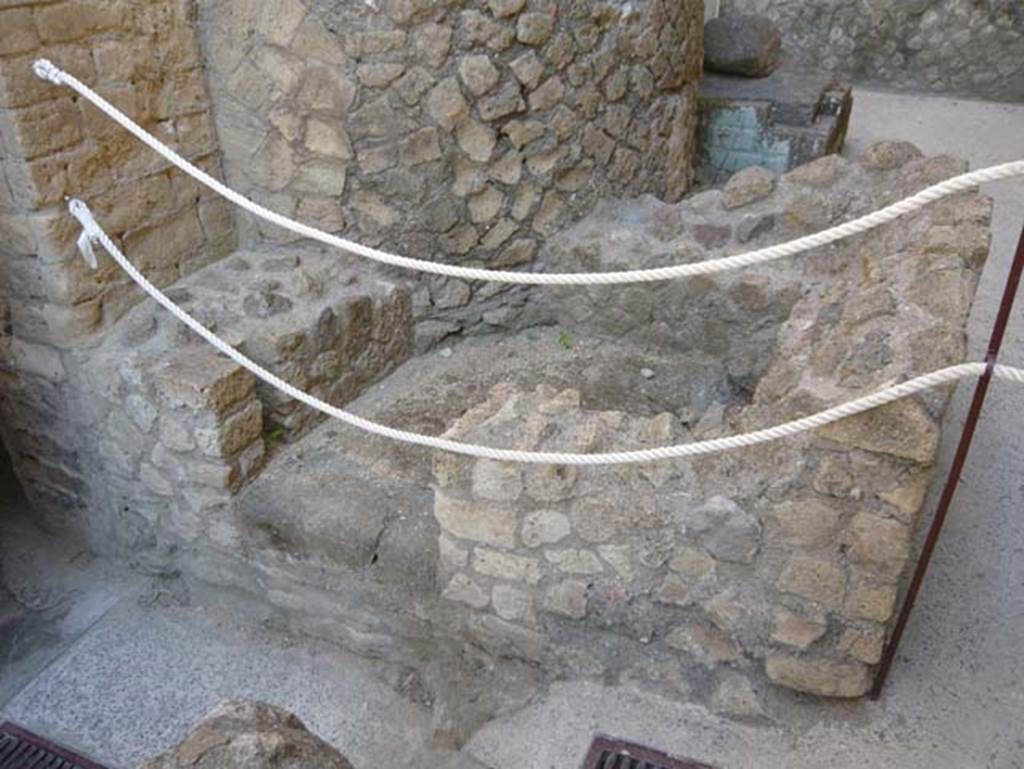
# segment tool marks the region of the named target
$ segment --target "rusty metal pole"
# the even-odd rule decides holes
[[[985,360],[987,368],[978,381],[951,467],[905,598],[892,633],[883,652],[870,694],[872,700],[878,700],[888,676],[915,602],[921,587],[962,474],[989,387],[1024,269],[1024,229],[1022,229],[1016,252],[1007,277],[999,310],[994,322]]]

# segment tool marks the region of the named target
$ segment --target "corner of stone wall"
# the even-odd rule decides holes
[[[68,90],[36,78],[30,65],[43,56],[75,75],[201,167],[218,175],[219,161],[195,25],[195,6],[191,0],[116,2],[69,1],[5,4],[0,10],[0,201],[0,255],[0,306],[9,320],[5,332],[4,437],[18,474],[33,501],[66,512],[53,523],[103,531],[117,527],[85,524],[105,498],[102,463],[95,462],[96,392],[79,389],[87,385],[79,351],[96,347],[141,295],[108,259],[95,271],[89,269],[74,248],[79,229],[65,210],[65,196],[82,197],[141,269],[159,286],[166,286],[235,248],[235,230],[230,206],[193,183]],[[102,535],[90,539],[99,550],[110,545]]]

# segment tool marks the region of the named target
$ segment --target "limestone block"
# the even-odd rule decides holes
[[[428,113],[434,121],[446,131],[452,131],[469,113],[469,107],[455,79],[450,77],[440,82],[426,95],[426,106]]]
[[[570,574],[583,575],[594,575],[604,572],[604,567],[596,554],[588,550],[564,549],[566,550],[545,550],[545,557],[549,562],[554,564],[559,571]]]
[[[443,528],[452,535],[459,538],[501,547],[514,547],[516,543],[517,518],[515,511],[496,504],[482,504],[460,500],[439,492],[435,496],[435,515]]]
[[[823,548],[829,546],[834,540],[840,517],[839,511],[818,500],[812,499],[786,500],[772,509],[772,520],[777,524],[779,535],[787,542],[800,547],[813,548]]]
[[[530,593],[507,585],[496,585],[492,591],[491,603],[497,615],[506,621],[532,623],[535,619],[533,599]]]
[[[447,600],[465,604],[475,609],[482,609],[490,604],[490,596],[483,588],[464,574],[458,573],[453,576],[442,594]]]
[[[909,556],[909,531],[906,526],[896,521],[867,513],[860,513],[852,519],[847,537],[850,557],[863,568],[873,570],[882,575],[894,578],[901,573]]]
[[[726,208],[730,210],[742,207],[767,197],[775,189],[775,176],[769,171],[759,166],[751,166],[738,172],[728,181],[723,190],[724,194],[723,203]]]
[[[898,592],[895,585],[873,582],[866,579],[860,578],[854,580],[843,607],[843,615],[852,619],[867,620],[878,622],[886,622],[891,618],[894,612]]]
[[[820,604],[828,608],[838,608],[842,603],[845,592],[845,576],[840,566],[833,562],[801,557],[793,557],[786,565],[776,584],[780,590]]]
[[[843,445],[906,459],[929,466],[934,460],[939,438],[938,426],[922,404],[914,399],[904,399],[857,416],[848,418],[821,428],[820,435]]]
[[[862,663],[847,663],[810,657],[798,657],[780,654],[770,654],[766,660],[765,671],[772,681],[800,691],[823,696],[846,698],[859,697],[867,691],[871,682],[869,668]]]
[[[717,684],[711,700],[712,707],[716,712],[740,718],[757,718],[765,715],[764,708],[748,677],[739,673],[731,672],[723,675]]]
[[[170,356],[156,367],[152,374],[157,391],[173,406],[182,405],[196,411],[207,410],[218,417],[226,415],[234,406],[250,396],[253,392],[255,381],[252,374],[232,361],[207,348],[185,350]]]
[[[587,600],[588,588],[587,583],[579,580],[566,580],[557,584],[547,591],[544,601],[544,607],[547,611],[573,619],[583,619],[587,614]]]
[[[825,621],[821,618],[808,619],[783,608],[775,610],[774,627],[771,638],[778,643],[803,651],[825,634],[827,627]]]
[[[481,96],[494,88],[500,79],[500,73],[486,54],[477,54],[464,57],[459,63],[458,68],[460,77],[465,85],[474,96]]]
[[[550,38],[554,28],[555,16],[545,13],[532,12],[523,14],[518,17],[516,31],[516,36],[519,41],[525,44],[535,46],[543,45]]]
[[[530,585],[535,585],[540,582],[542,574],[540,562],[535,559],[503,552],[487,548],[479,547],[473,550],[472,565],[474,570],[480,574],[515,582],[523,582]]]
[[[202,450],[209,456],[224,458],[232,457],[258,439],[262,432],[263,424],[262,403],[253,399],[237,412],[224,416],[215,426],[198,428],[195,432],[197,442]]]

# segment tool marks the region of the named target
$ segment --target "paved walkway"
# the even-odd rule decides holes
[[[1024,394],[1007,385],[995,388],[950,520],[887,691],[881,703],[825,703],[797,698],[782,721],[771,727],[744,726],[719,719],[704,710],[629,691],[584,684],[557,684],[541,702],[481,730],[468,747],[474,756],[497,769],[570,769],[576,766],[595,731],[645,741],[674,753],[737,769],[988,767],[1014,769],[1024,766],[1024,659],[1017,648],[1024,635],[1024,450],[1020,427]],[[213,703],[224,697],[264,697],[295,710],[313,729],[344,750],[358,767],[438,765],[426,747],[430,719],[426,710],[397,696],[371,664],[323,644],[301,641],[197,609],[178,606],[146,580],[83,561],[76,552],[59,551],[54,563],[22,566],[51,576],[50,616],[31,628],[5,616],[0,596],[0,629],[16,628],[24,644],[13,650],[0,644],[0,713],[59,736],[117,767],[128,767],[172,742]],[[1024,107],[858,92],[849,147],[851,154],[878,138],[909,138],[929,153],[947,152],[970,158],[973,168],[1024,156]],[[1016,236],[1024,219],[1024,181],[988,187],[997,202],[993,255],[984,274],[971,328],[971,354],[981,356]],[[1024,302],[1008,334],[1006,362],[1024,365]],[[971,388],[960,388],[950,419],[959,424]],[[941,463],[947,467],[956,430],[949,429]]]

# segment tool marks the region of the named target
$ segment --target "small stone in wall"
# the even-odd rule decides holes
[[[782,592],[796,595],[829,608],[837,608],[841,604],[845,590],[845,578],[841,567],[835,563],[812,558],[794,557],[786,565],[776,584]]]
[[[495,17],[502,18],[513,16],[521,11],[526,4],[526,0],[487,0],[488,6]]]
[[[571,533],[571,524],[567,516],[557,511],[543,510],[528,515],[524,520],[521,535],[521,539],[526,546],[533,548],[548,544],[554,544],[568,537]]]
[[[775,187],[775,175],[760,166],[750,166],[732,176],[723,189],[723,203],[726,209],[733,210],[765,198],[773,192]]]
[[[467,88],[476,96],[480,96],[492,90],[497,84],[500,78],[500,73],[487,55],[483,54],[467,56],[461,60],[458,67],[460,78]]]
[[[554,564],[562,572],[581,575],[595,575],[603,572],[604,568],[597,556],[593,552],[586,550],[565,549],[567,550],[547,551],[545,555],[548,561]]]
[[[523,622],[530,623],[534,621],[533,599],[528,592],[506,585],[496,585],[492,591],[492,605],[498,616],[505,620],[516,622]]]
[[[588,584],[579,580],[567,580],[551,588],[545,596],[544,607],[548,611],[574,619],[582,619],[586,617],[587,611],[587,600]]]
[[[496,136],[494,130],[472,119],[467,119],[457,129],[456,138],[460,147],[473,161],[482,163],[490,160],[496,143]]]
[[[413,166],[440,159],[442,155],[436,129],[432,127],[427,127],[419,130],[402,140],[399,144],[399,158],[404,165]]]
[[[544,44],[550,38],[554,28],[554,16],[550,14],[532,12],[523,14],[518,19],[516,35],[519,41],[528,45],[539,46]]]
[[[704,666],[710,668],[726,663],[734,662],[740,658],[740,651],[727,635],[713,625],[693,623],[672,630],[665,638],[665,643],[671,648],[693,656]]]
[[[707,551],[718,560],[737,563],[751,563],[760,548],[761,528],[760,522],[729,499],[720,496],[714,497],[705,504],[687,513],[683,524],[685,533],[698,535]]]
[[[484,589],[463,573],[455,573],[441,595],[448,600],[459,603],[463,603],[475,609],[482,609],[489,605],[490,597]]]
[[[525,557],[487,548],[478,547],[474,550],[472,562],[474,570],[480,574],[514,582],[523,582],[534,586],[540,582],[542,574],[540,561],[533,558]]]
[[[807,619],[784,608],[775,611],[774,628],[771,638],[775,641],[802,651],[824,635],[827,629],[824,619]]]
[[[711,700],[712,708],[719,713],[740,718],[756,718],[764,715],[764,708],[749,679],[745,676],[736,672],[727,672],[722,677],[716,687]]]
[[[772,654],[767,658],[765,669],[769,678],[776,683],[804,692],[825,696],[845,698],[859,697],[867,691],[870,685],[869,669],[863,663],[847,663],[810,657],[798,657],[780,654]]]
[[[480,115],[484,120],[493,121],[507,116],[525,111],[526,105],[523,99],[518,85],[513,82],[509,82],[496,93],[480,100],[477,105]]]
[[[746,14],[729,14],[709,20],[704,26],[704,61],[706,69],[717,72],[752,77],[764,77],[774,72],[779,62],[782,44],[781,33],[773,21],[765,16]]]
[[[452,131],[469,113],[469,107],[455,79],[450,77],[437,84],[427,95],[426,104],[427,110],[432,119],[446,131]]]
[[[512,61],[510,65],[514,75],[526,88],[531,89],[536,88],[540,81],[544,73],[544,65],[532,50],[526,53],[521,55]]]

